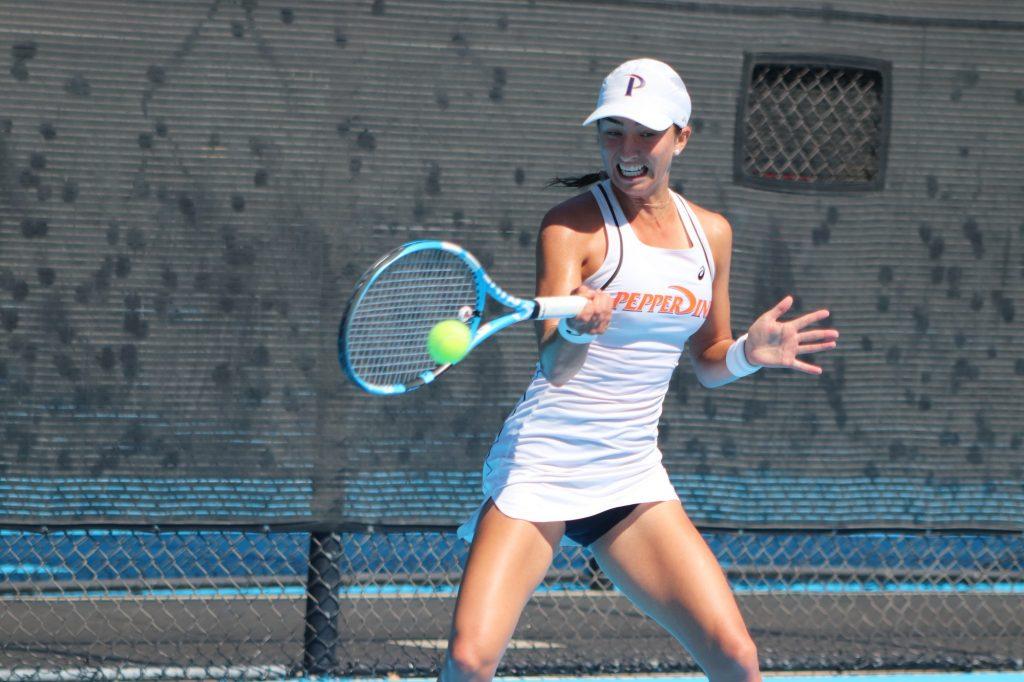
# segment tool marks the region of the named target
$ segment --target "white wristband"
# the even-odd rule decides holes
[[[743,377],[758,371],[763,366],[753,364],[748,361],[745,354],[745,342],[747,338],[747,334],[743,334],[731,344],[726,355],[726,364],[729,371],[736,377]]]
[[[594,340],[596,335],[581,333],[570,328],[567,323],[569,318],[560,318],[557,328],[562,338],[571,343],[578,344],[585,344]]]

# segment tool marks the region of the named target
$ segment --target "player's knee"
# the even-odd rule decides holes
[[[719,664],[714,674],[709,674],[710,679],[714,682],[719,680],[741,682],[758,679],[759,671],[758,654],[755,644],[745,630],[721,637],[717,643]]]
[[[448,652],[448,662],[459,680],[479,681],[492,679],[499,663],[500,652],[494,652],[488,647],[470,637],[456,636],[451,642]]]

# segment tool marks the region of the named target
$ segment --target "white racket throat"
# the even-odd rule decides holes
[[[574,317],[578,315],[586,305],[587,299],[581,296],[554,296],[550,297],[539,297],[534,300],[536,307],[536,312],[533,318],[538,320]]]

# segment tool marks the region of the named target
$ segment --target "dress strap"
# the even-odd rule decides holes
[[[622,223],[618,219],[615,209],[617,208],[605,187],[605,181],[595,185],[591,191],[597,203],[605,222],[605,230],[608,252],[606,260],[613,260],[617,262],[615,269],[604,283],[600,287],[601,291],[605,289],[612,283],[622,267],[624,253],[622,231]]]
[[[611,210],[614,224],[620,228],[629,223],[612,189],[610,178],[597,183],[596,187],[601,193]]]
[[[681,196],[673,192],[673,196],[677,203],[682,220],[692,242],[700,246],[704,255],[713,282],[716,271],[712,254],[706,235],[703,230],[699,220],[687,201]]]

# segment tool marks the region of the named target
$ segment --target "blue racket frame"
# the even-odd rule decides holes
[[[338,341],[339,363],[349,378],[366,392],[378,395],[392,395],[405,393],[430,383],[456,363],[449,363],[421,373],[414,383],[385,385],[369,383],[352,370],[345,338],[350,318],[375,281],[393,264],[409,254],[430,249],[444,251],[458,257],[468,266],[476,281],[477,295],[476,306],[472,317],[464,321],[470,329],[471,339],[467,354],[488,338],[512,325],[532,318],[536,320],[541,310],[536,300],[519,298],[508,293],[495,283],[477,259],[467,250],[455,243],[436,240],[419,240],[404,244],[381,258],[362,276],[348,304],[339,330]],[[512,311],[480,326],[488,295]]]

